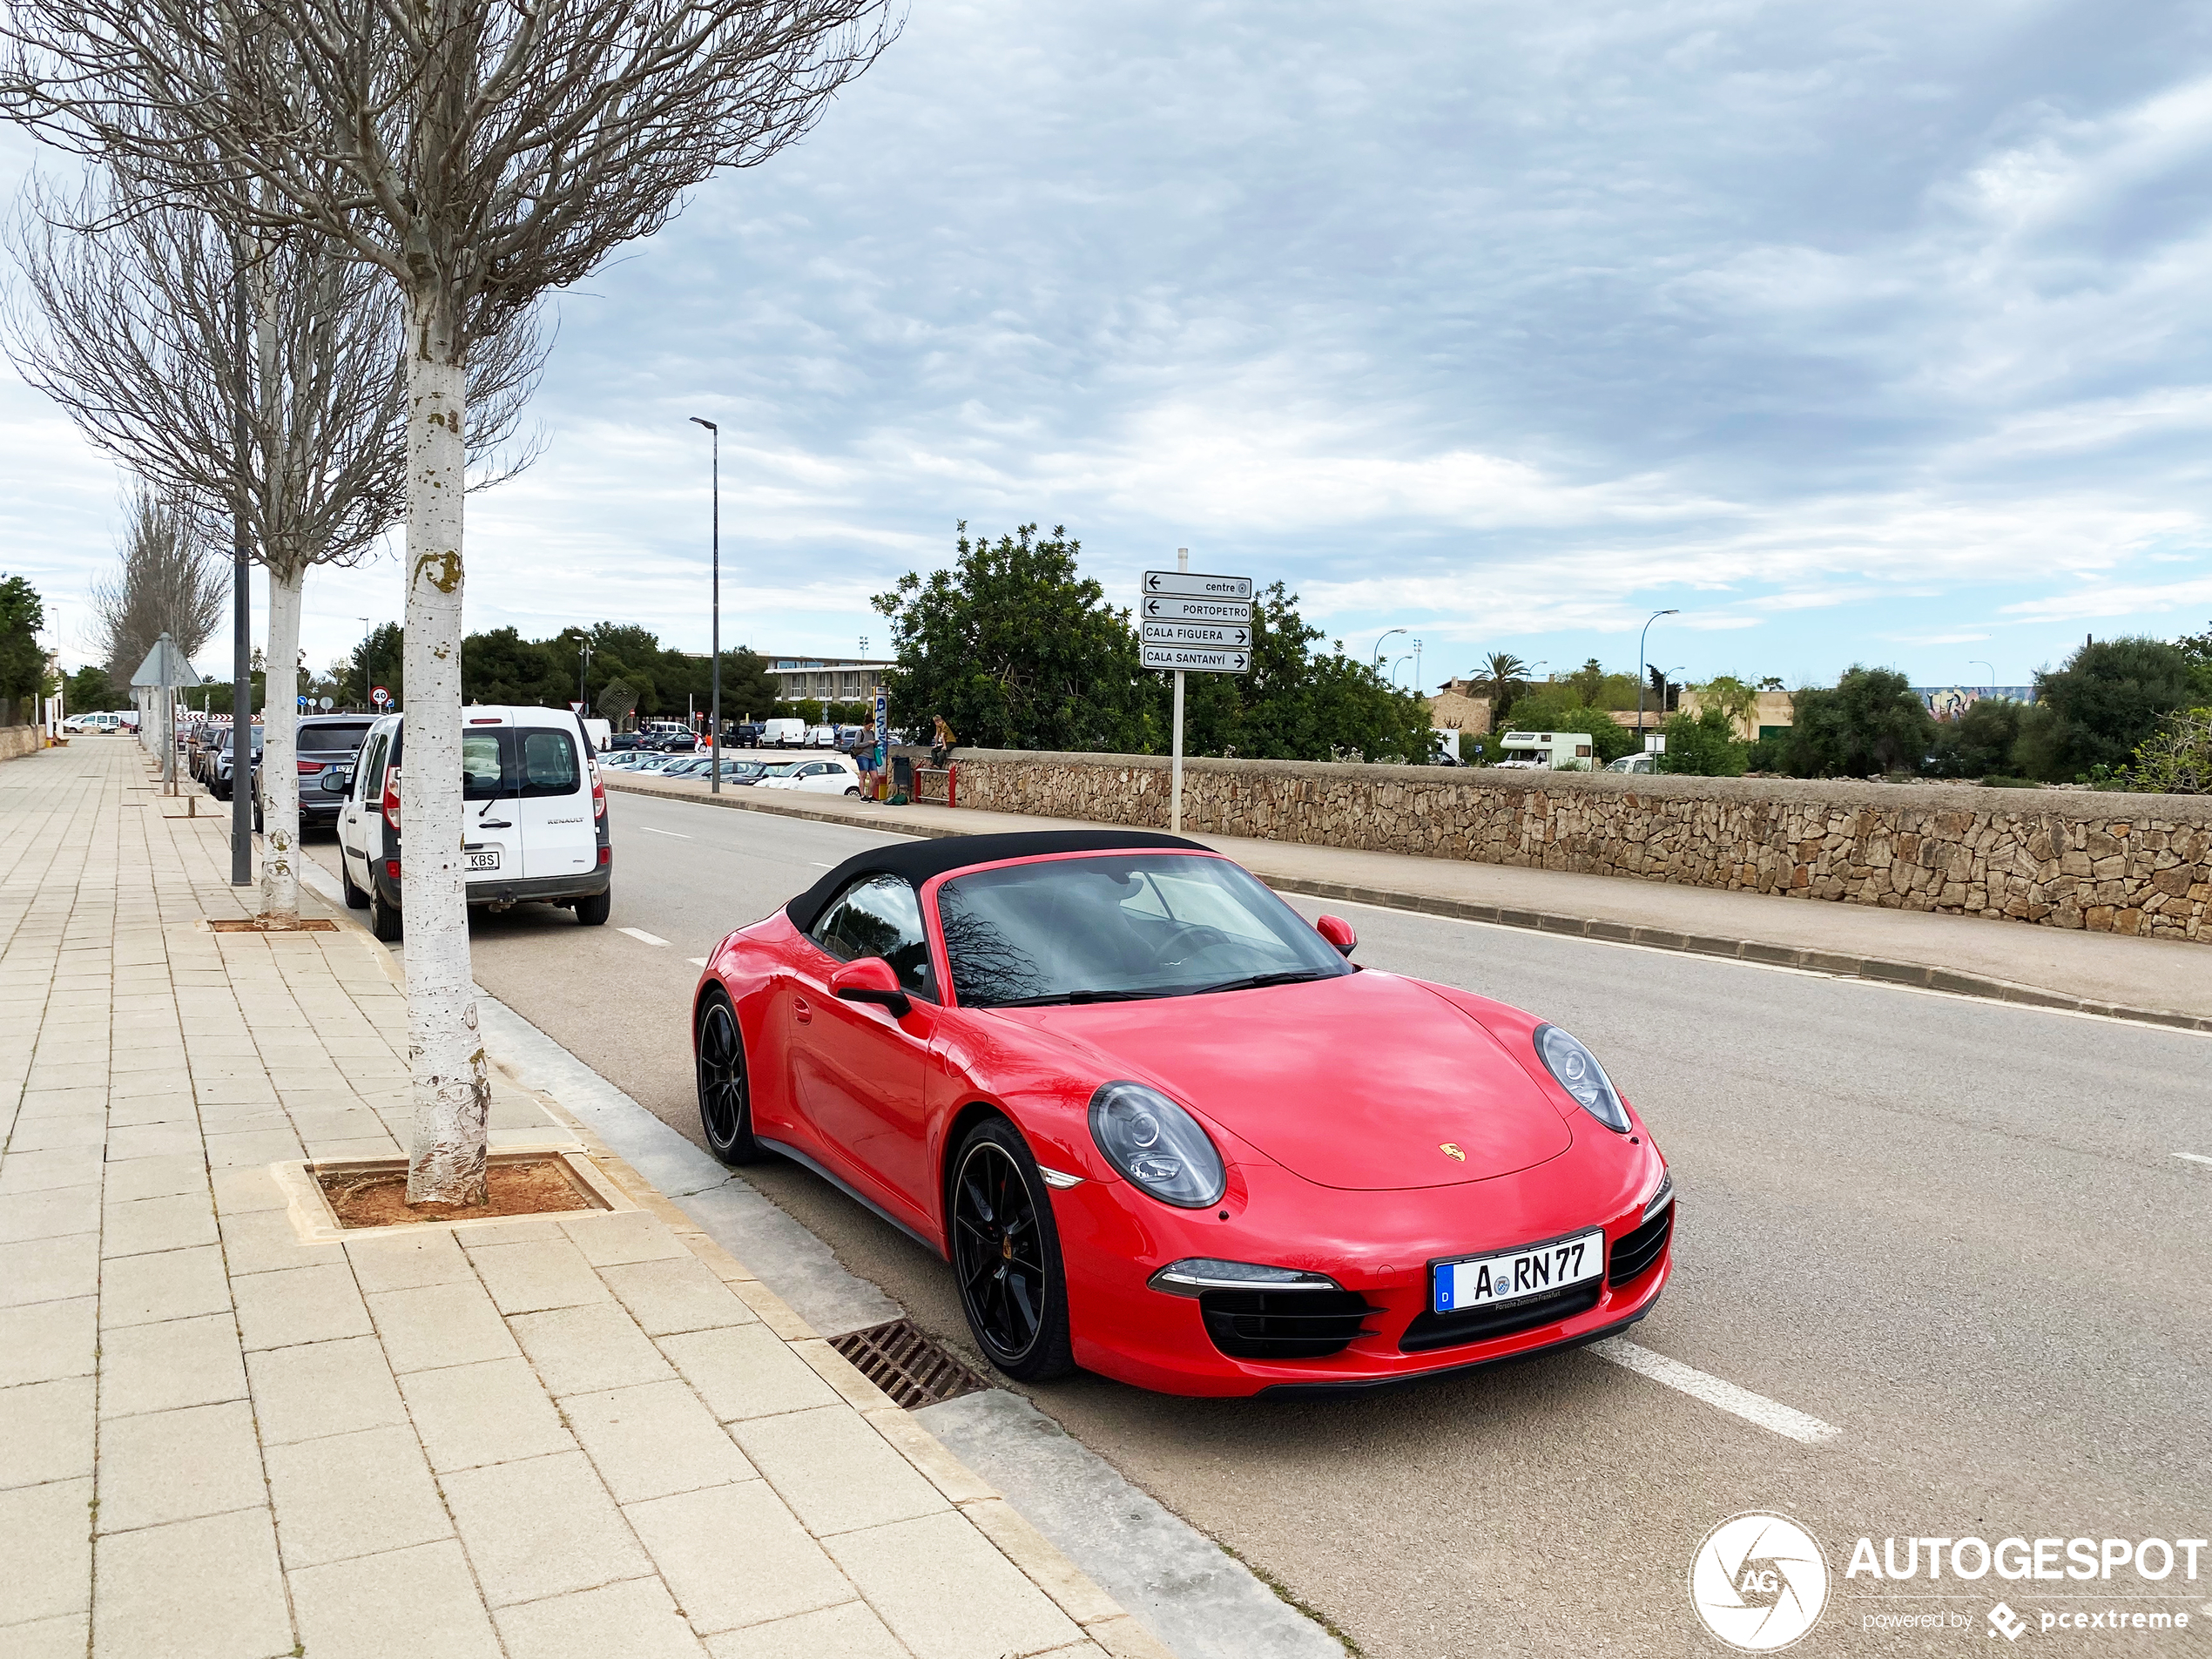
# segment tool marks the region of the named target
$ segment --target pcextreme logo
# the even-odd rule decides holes
[[[1689,1581],[1690,1602],[1708,1630],[1724,1643],[1746,1652],[1772,1652],[1789,1647],[1807,1634],[1817,1621],[1827,1601],[1830,1577],[1820,1548],[1809,1534],[1791,1518],[1765,1512],[1744,1512],[1723,1521],[1702,1542],[1693,1560]]]

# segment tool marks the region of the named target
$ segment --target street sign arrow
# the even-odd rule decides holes
[[[1143,617],[1148,621],[1172,622],[1177,621],[1200,622],[1224,624],[1249,624],[1252,608],[1249,601],[1223,600],[1188,597],[1146,597],[1142,603]]]
[[[1147,619],[1142,625],[1142,641],[1146,644],[1185,645],[1224,650],[1242,649],[1251,644],[1251,629],[1247,625],[1183,622],[1158,622]]]
[[[1252,597],[1253,586],[1251,577],[1176,571],[1147,570],[1143,575],[1143,590],[1145,595],[1184,595],[1217,599],[1249,601]]]
[[[1250,652],[1240,651],[1211,651],[1146,643],[1140,645],[1142,666],[1148,670],[1182,671],[1190,672],[1239,674],[1249,671]]]

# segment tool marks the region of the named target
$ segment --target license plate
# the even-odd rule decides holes
[[[1602,1229],[1541,1245],[1431,1264],[1433,1312],[1442,1313],[1539,1295],[1601,1276],[1604,1269],[1604,1238]]]
[[[482,851],[469,851],[465,853],[465,867],[469,872],[494,871],[500,869],[501,855],[497,849]]]

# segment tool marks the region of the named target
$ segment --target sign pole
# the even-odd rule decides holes
[[[1171,766],[1171,833],[1180,835],[1183,826],[1183,772],[1185,671],[1178,668],[1175,672],[1173,692],[1173,726]],[[1180,547],[1177,550],[1177,569],[1183,572],[1189,571],[1189,550]]]

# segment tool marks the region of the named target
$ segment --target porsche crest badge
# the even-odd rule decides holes
[[[1444,1154],[1456,1161],[1465,1162],[1465,1155],[1461,1149],[1454,1143],[1447,1142],[1440,1144],[1440,1149]]]

